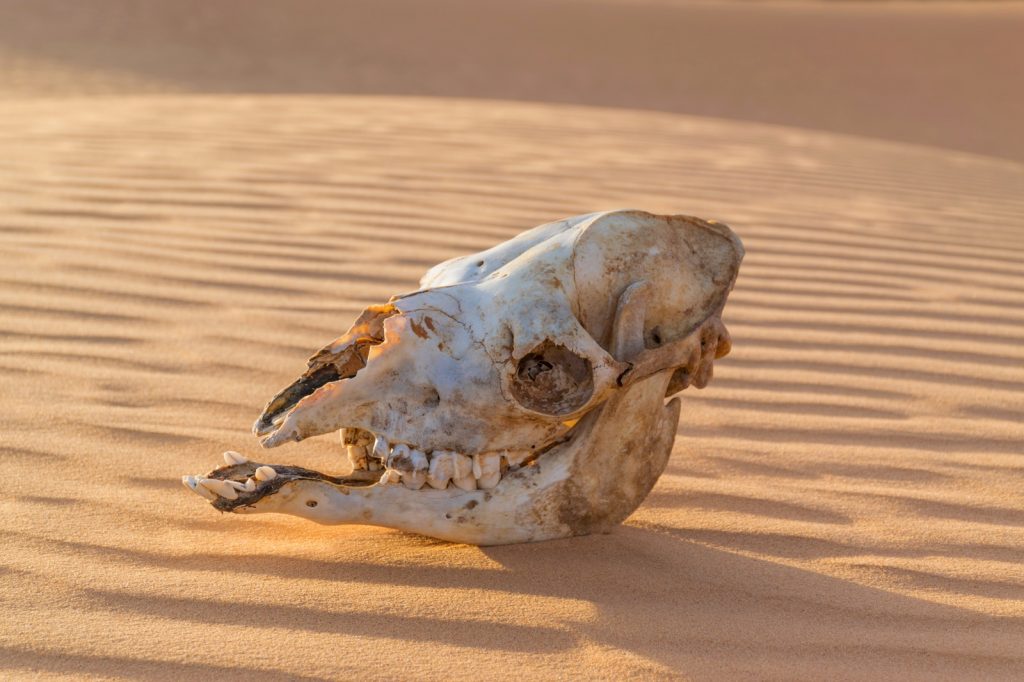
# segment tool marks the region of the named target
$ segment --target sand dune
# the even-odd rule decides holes
[[[1024,4],[1009,2],[697,2],[682,0],[231,0],[95,0],[75,3],[62,0],[0,0],[0,96],[61,96],[69,94],[216,93],[371,94],[493,98],[636,108],[771,123],[950,148],[1024,161],[1024,91],[1018,86],[1024,55]]]
[[[0,652],[3,676],[272,679],[474,677],[541,676],[868,679],[1018,679],[1023,676],[1024,396],[1024,169],[1016,163],[901,144],[667,114],[480,101],[359,97],[184,97],[7,102],[0,112],[0,388],[4,408]],[[638,514],[612,535],[480,550],[367,527],[323,528],[288,518],[220,516],[180,487],[178,476],[212,467],[223,449],[254,450],[248,427],[264,400],[300,369],[308,353],[343,329],[360,307],[409,288],[437,260],[481,248],[550,218],[620,205],[720,218],[743,235],[749,254],[726,315],[735,343],[708,390],[685,392],[683,420],[670,467]],[[275,458],[318,468],[342,468],[339,447],[326,437],[276,451]]]

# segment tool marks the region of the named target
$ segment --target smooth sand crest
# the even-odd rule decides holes
[[[224,96],[8,103],[0,111],[0,392],[3,396],[0,669],[4,677],[37,674],[164,679],[213,675],[229,679],[493,677],[527,676],[874,679],[1019,679],[1024,673],[1024,588],[1023,349],[1024,168],[1012,162],[789,129],[630,111],[431,99]],[[682,426],[668,470],[642,509],[612,535],[482,550],[369,527],[321,527],[285,517],[220,516],[177,483],[181,474],[212,469],[224,449],[256,451],[248,427],[267,398],[301,369],[308,354],[341,331],[361,307],[413,287],[425,267],[555,217],[622,205],[716,217],[734,226],[749,252],[726,315],[735,343],[708,390],[684,392]],[[335,439],[321,438],[260,456],[320,468],[344,468]]]
[[[1024,4],[1011,2],[752,2],[669,0],[177,0],[94,0],[72,3],[61,0],[0,0],[0,98],[76,94],[215,93],[367,94],[471,97],[624,107],[779,124],[949,148],[1024,161],[1024,88],[1020,88],[1020,66],[1024,61]]]

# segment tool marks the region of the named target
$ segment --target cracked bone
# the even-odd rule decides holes
[[[242,513],[284,512],[325,524],[354,523],[390,527],[455,541],[489,545],[541,540],[606,531],[625,519],[644,499],[667,464],[679,419],[680,400],[673,395],[688,387],[703,388],[712,377],[713,363],[732,347],[720,318],[743,256],[742,244],[728,226],[687,216],[659,216],[632,209],[583,215],[543,225],[485,251],[445,262],[426,272],[419,289],[366,309],[346,333],[312,356],[303,375],[271,399],[253,428],[267,448],[345,429],[373,438],[372,457],[388,462],[391,443],[406,443],[409,451],[427,452],[426,487],[392,485],[407,474],[391,468],[379,477],[364,470],[340,477],[275,463],[276,479],[252,492],[234,491],[239,498],[210,500],[217,509]],[[501,453],[509,467],[495,479],[490,453]],[[238,476],[230,465],[206,475],[217,479]],[[258,480],[265,466],[250,462]]]

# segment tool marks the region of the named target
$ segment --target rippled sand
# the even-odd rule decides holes
[[[3,397],[0,668],[5,676],[264,679],[525,676],[874,679],[1006,679],[1024,676],[1024,459],[1024,269],[1024,171],[1019,164],[905,145],[676,115],[542,105],[406,98],[181,96],[5,103],[0,118],[0,393]],[[484,247],[551,218],[620,205],[719,218],[743,236],[749,253],[726,314],[735,345],[708,389],[685,391],[682,423],[669,469],[641,509],[613,535],[482,550],[369,527],[321,527],[287,517],[219,515],[178,483],[180,474],[212,469],[223,449],[255,450],[248,428],[267,398],[296,374],[311,351],[343,330],[361,307],[412,287],[429,264]],[[273,459],[319,468],[343,468],[334,438],[279,448]]]

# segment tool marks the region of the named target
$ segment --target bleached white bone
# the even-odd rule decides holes
[[[744,255],[740,240],[723,224],[685,216],[658,216],[640,211],[626,210],[584,215],[540,226],[489,250],[445,262],[426,273],[419,290],[366,309],[347,333],[314,355],[305,374],[271,400],[253,429],[267,448],[346,428],[373,446],[373,456],[386,461],[395,442],[403,465],[431,484],[391,485],[407,472],[386,471],[375,484],[368,470],[340,478],[277,464],[274,481],[260,476],[269,467],[247,464],[264,484],[232,501],[219,498],[212,503],[220,509],[244,513],[277,512],[298,515],[322,523],[360,523],[397,528],[451,540],[487,545],[540,540],[604,531],[625,519],[644,499],[666,466],[678,422],[679,400],[670,396],[688,386],[703,387],[710,380],[713,361],[729,351],[730,341],[720,316]],[[411,453],[421,454],[430,462],[411,465]],[[500,452],[510,466],[502,472]]]

